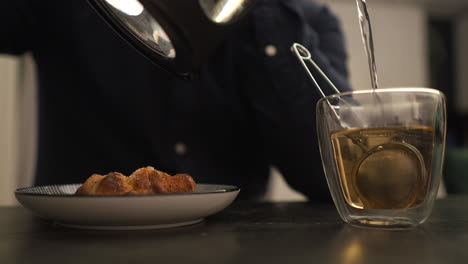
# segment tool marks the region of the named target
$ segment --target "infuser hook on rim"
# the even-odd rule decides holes
[[[333,113],[337,121],[341,120],[337,113],[326,97],[327,97],[323,91],[315,78],[306,63],[306,61],[310,63],[321,75],[333,89],[337,93],[341,93],[338,89],[319,66],[315,62],[312,58],[311,53],[302,45],[298,43],[294,43],[291,47],[291,49],[299,60],[309,76],[315,85],[317,89],[323,98],[325,98]],[[339,101],[342,99],[338,97]]]

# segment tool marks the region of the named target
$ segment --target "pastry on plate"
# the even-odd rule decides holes
[[[152,167],[145,167],[136,170],[128,177],[118,172],[112,172],[105,175],[93,174],[85,181],[83,185],[78,188],[75,194],[78,195],[133,195],[144,194],[165,193],[195,192],[196,183],[190,175],[186,174],[177,174],[173,176],[158,170]]]

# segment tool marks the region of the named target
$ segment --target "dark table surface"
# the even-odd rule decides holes
[[[254,203],[236,202],[225,210],[214,216],[207,218],[204,223],[186,227],[161,230],[139,231],[100,231],[68,229],[37,218],[21,207],[0,207],[0,263],[48,263],[214,263],[218,264],[227,263],[302,263],[380,263],[468,263],[468,196],[466,197],[450,197],[436,202],[432,215],[427,222],[419,227],[409,230],[391,231],[351,227],[341,221],[333,205],[317,205],[306,203]]]

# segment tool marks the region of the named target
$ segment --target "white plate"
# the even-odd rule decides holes
[[[232,203],[240,191],[239,187],[227,185],[197,184],[196,192],[186,193],[142,195],[120,196],[77,196],[73,195],[80,184],[73,184],[69,185],[60,185],[20,188],[15,191],[16,198],[23,206],[41,217],[53,220],[59,224],[71,227],[90,229],[142,229],[174,227],[198,223],[206,217],[222,210]]]

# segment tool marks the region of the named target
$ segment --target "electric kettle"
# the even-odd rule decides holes
[[[132,46],[158,66],[182,79],[192,79],[196,76],[203,61],[232,30],[239,24],[241,20],[252,7],[257,0],[87,0],[93,7],[112,28]]]

